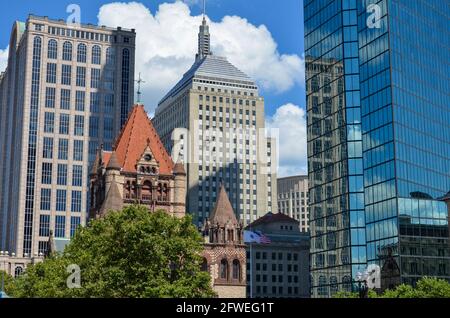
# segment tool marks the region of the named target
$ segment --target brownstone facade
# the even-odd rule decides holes
[[[224,187],[222,185],[217,201],[216,205],[210,217],[204,226],[203,231],[205,242],[205,248],[203,254],[204,259],[203,264],[203,270],[210,272],[212,279],[212,285],[219,298],[246,298],[246,251],[244,242],[243,225],[237,221],[235,214],[232,208]]]
[[[167,153],[142,106],[138,105],[134,107],[111,153],[100,149],[95,160],[90,177],[91,182],[90,191],[90,218],[100,218],[112,210],[121,210],[125,205],[138,204],[148,207],[150,211],[163,210],[173,216],[180,217],[185,216],[186,174],[182,163],[174,164]]]

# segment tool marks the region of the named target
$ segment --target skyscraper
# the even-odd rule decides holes
[[[378,264],[382,269],[386,260],[395,261],[399,269],[398,282],[413,284],[422,276],[434,276],[450,280],[450,257],[447,207],[441,199],[450,189],[450,103],[448,74],[450,49],[448,27],[450,20],[450,5],[448,1],[430,0],[409,1],[405,0],[339,0],[331,1],[305,0],[304,4],[308,124],[308,151],[311,219],[311,274],[312,296],[327,298],[339,290],[351,290],[358,271],[362,273],[368,264]]]
[[[293,176],[281,178],[278,178],[277,182],[278,204],[278,212],[289,216],[299,222],[300,230],[302,232],[309,232],[309,208],[308,203],[309,197],[308,176],[304,175],[300,175],[298,176]]]
[[[106,150],[110,150],[114,138],[127,118],[133,102],[135,32],[126,30],[88,25],[73,25],[61,20],[51,20],[46,17],[29,16],[26,23],[16,22],[13,26],[9,49],[9,57],[7,69],[0,79],[0,249],[12,251],[18,256],[35,256],[44,251],[51,229],[57,237],[70,238],[77,226],[85,224],[87,205],[89,162],[94,160],[98,147],[103,143]]]
[[[276,144],[272,138],[266,138],[265,133],[264,99],[259,95],[257,86],[249,77],[230,63],[226,58],[213,55],[210,49],[210,39],[209,26],[203,17],[198,40],[198,52],[193,66],[159,103],[153,122],[165,146],[176,162],[180,160],[186,164],[187,180],[187,212],[192,213],[196,224],[202,223],[212,210],[217,199],[221,183],[225,186],[234,211],[240,220],[247,224],[270,211],[275,211],[277,207],[276,186]]]

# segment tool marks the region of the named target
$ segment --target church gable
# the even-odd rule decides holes
[[[150,140],[147,140],[148,143],[138,161],[136,164],[136,169],[137,173],[147,175],[159,175],[160,167],[159,163],[156,159],[153,152],[152,151],[150,145]]]

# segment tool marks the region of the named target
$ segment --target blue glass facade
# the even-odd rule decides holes
[[[446,204],[440,200],[450,189],[450,108],[449,83],[450,39],[448,27],[450,20],[450,2],[438,0],[305,0],[305,35],[307,86],[309,178],[310,183],[311,273],[312,296],[327,298],[339,290],[351,290],[356,273],[363,270],[369,264],[378,264],[382,269],[388,257],[397,263],[399,269],[398,278],[382,272],[382,289],[400,281],[413,284],[422,276],[437,276],[450,280],[448,213]]]

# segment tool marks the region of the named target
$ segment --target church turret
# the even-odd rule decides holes
[[[179,162],[174,166],[173,173],[175,177],[174,184],[174,216],[181,218],[185,216],[186,210],[185,202],[186,202],[186,173],[183,163]]]
[[[233,210],[224,186],[222,184],[215,207],[203,228],[203,234],[205,238],[204,262],[211,273],[213,289],[217,292],[219,298],[246,298],[246,252],[245,245],[243,241],[243,227],[238,221]]]

